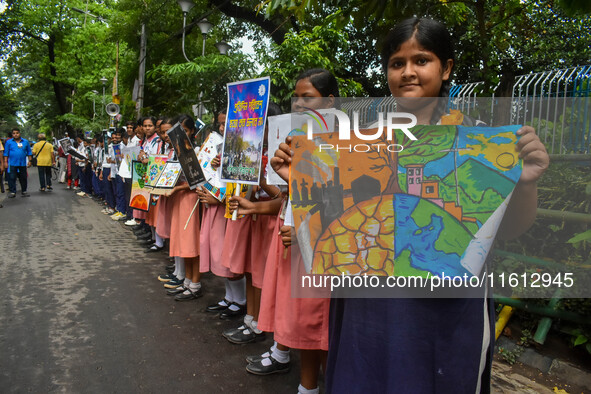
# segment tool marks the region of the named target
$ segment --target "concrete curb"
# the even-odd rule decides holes
[[[566,383],[576,385],[591,391],[591,373],[578,367],[566,361],[550,357],[543,355],[531,348],[525,348],[523,352],[517,360],[525,365],[538,369],[543,373],[557,378]],[[518,345],[506,337],[502,336],[496,342],[495,347],[497,350],[500,346],[512,352]]]

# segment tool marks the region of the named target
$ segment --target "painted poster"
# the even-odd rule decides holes
[[[116,162],[117,167],[118,166],[121,164],[122,158],[122,149],[121,144],[117,144],[113,145],[113,150]]]
[[[126,178],[131,178],[131,165],[132,161],[137,160],[139,154],[141,150],[141,146],[134,146],[132,147],[123,147],[121,150],[122,160],[122,164],[119,168],[119,176]]]
[[[148,160],[146,176],[146,186],[151,187],[155,187],[157,181],[158,181],[168,159],[168,155],[152,155],[154,156],[149,156]]]
[[[487,127],[438,126],[416,126],[410,129],[416,140],[396,134],[396,145],[387,140],[365,141],[353,138],[345,142],[354,149],[329,149],[343,144],[336,133],[320,135],[311,140],[305,135],[294,135],[292,145],[298,145],[291,165],[290,194],[296,231],[307,271],[319,274],[335,274],[395,276],[456,276],[480,274],[503,216],[510,196],[521,174],[522,164],[514,147],[518,139],[515,133],[521,126]]]
[[[72,142],[69,137],[68,139],[67,137],[59,140],[58,141],[62,149],[65,154],[69,151],[72,146]]]
[[[186,133],[178,121],[174,126],[167,131],[167,134],[175,151],[177,159],[181,165],[183,172],[191,190],[195,189],[199,185],[205,182],[205,178],[192,144]]]
[[[132,161],[132,188],[129,207],[147,212],[149,209],[150,194],[149,189],[145,188],[145,182],[147,167],[147,165],[139,161]]]
[[[268,126],[268,151],[269,159],[266,165],[266,180],[268,185],[288,185],[281,177],[280,178],[271,167],[270,160],[281,143],[285,142],[286,137],[293,131],[297,130],[306,133],[309,127],[316,125],[313,129],[315,133],[334,132],[335,118],[334,114],[325,113],[323,110],[318,110],[314,113],[310,112],[294,113],[271,116],[267,118]],[[316,114],[319,114],[323,117],[321,122]]]
[[[167,161],[159,177],[156,182],[154,187],[157,188],[169,189],[174,188],[182,171],[180,163],[175,161]]]
[[[211,161],[221,152],[223,144],[223,137],[219,134],[215,132],[211,132],[204,143],[198,155],[197,156],[203,170],[206,181],[204,187],[217,199],[221,201],[225,198],[226,192],[226,184],[220,180],[220,168],[214,169],[211,165]]]
[[[227,84],[228,98],[228,105],[221,165],[222,169],[221,179],[225,182],[236,182],[255,185],[259,184],[259,179],[262,162],[262,154],[265,124],[270,86],[270,77],[255,79]]]

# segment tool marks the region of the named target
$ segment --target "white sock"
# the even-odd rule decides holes
[[[225,298],[229,303],[233,302],[233,299],[232,288],[230,284],[232,282],[227,278],[225,278],[225,289],[226,291]]]
[[[219,300],[218,305],[227,307],[229,305],[226,301],[226,299],[220,301]]]
[[[262,332],[262,331],[258,329],[258,322],[254,320],[252,320],[249,325],[249,326],[255,333],[256,334],[261,334]]]
[[[201,283],[199,282],[191,282],[189,286],[188,286],[190,290],[192,290],[194,292],[200,289],[201,287]]]
[[[162,248],[164,245],[164,239],[160,237],[157,233],[154,232],[155,241],[155,245],[160,248]]]
[[[239,306],[233,303],[234,304],[232,304],[227,308],[232,311],[237,311],[241,308]]]
[[[189,288],[192,283],[192,282],[189,278],[185,278],[184,281],[183,285],[185,288]]]
[[[277,343],[275,340],[274,343],[270,349],[271,352],[277,349]]]
[[[298,388],[298,394],[319,394],[319,387],[317,387],[313,389],[307,389],[303,386],[300,384]]]
[[[184,258],[175,256],[175,265],[176,265],[178,261],[178,270],[176,276],[176,277],[180,279],[184,279],[186,275]]]
[[[251,323],[254,317],[252,315],[246,314],[243,320],[246,326],[250,326]]]
[[[246,305],[246,294],[245,290],[246,278],[242,277],[240,280],[229,281],[229,286],[230,284],[233,299],[231,301],[240,305]]]
[[[276,349],[272,351],[271,356],[277,361],[281,363],[288,363],[290,360],[290,350],[283,351],[276,348]]]
[[[176,277],[178,275],[179,271],[179,267],[180,265],[177,259],[177,257],[174,257],[175,268],[172,274],[172,275]]]

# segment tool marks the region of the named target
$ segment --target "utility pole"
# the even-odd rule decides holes
[[[137,97],[136,107],[137,115],[136,114],[137,119],[141,119],[141,113],[143,105],[144,87],[145,76],[146,46],[146,38],[145,23],[142,23],[141,31],[139,62],[138,92]]]

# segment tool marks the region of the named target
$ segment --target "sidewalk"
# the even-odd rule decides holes
[[[501,359],[495,351],[495,359],[493,363],[491,391],[495,393],[580,393],[591,393],[591,372],[586,370],[579,366],[562,359],[547,356],[532,348],[525,348],[514,365],[510,365]],[[496,342],[496,348],[501,347],[510,351],[514,350],[518,346],[510,339],[502,335]],[[539,350],[543,351],[543,347]]]

